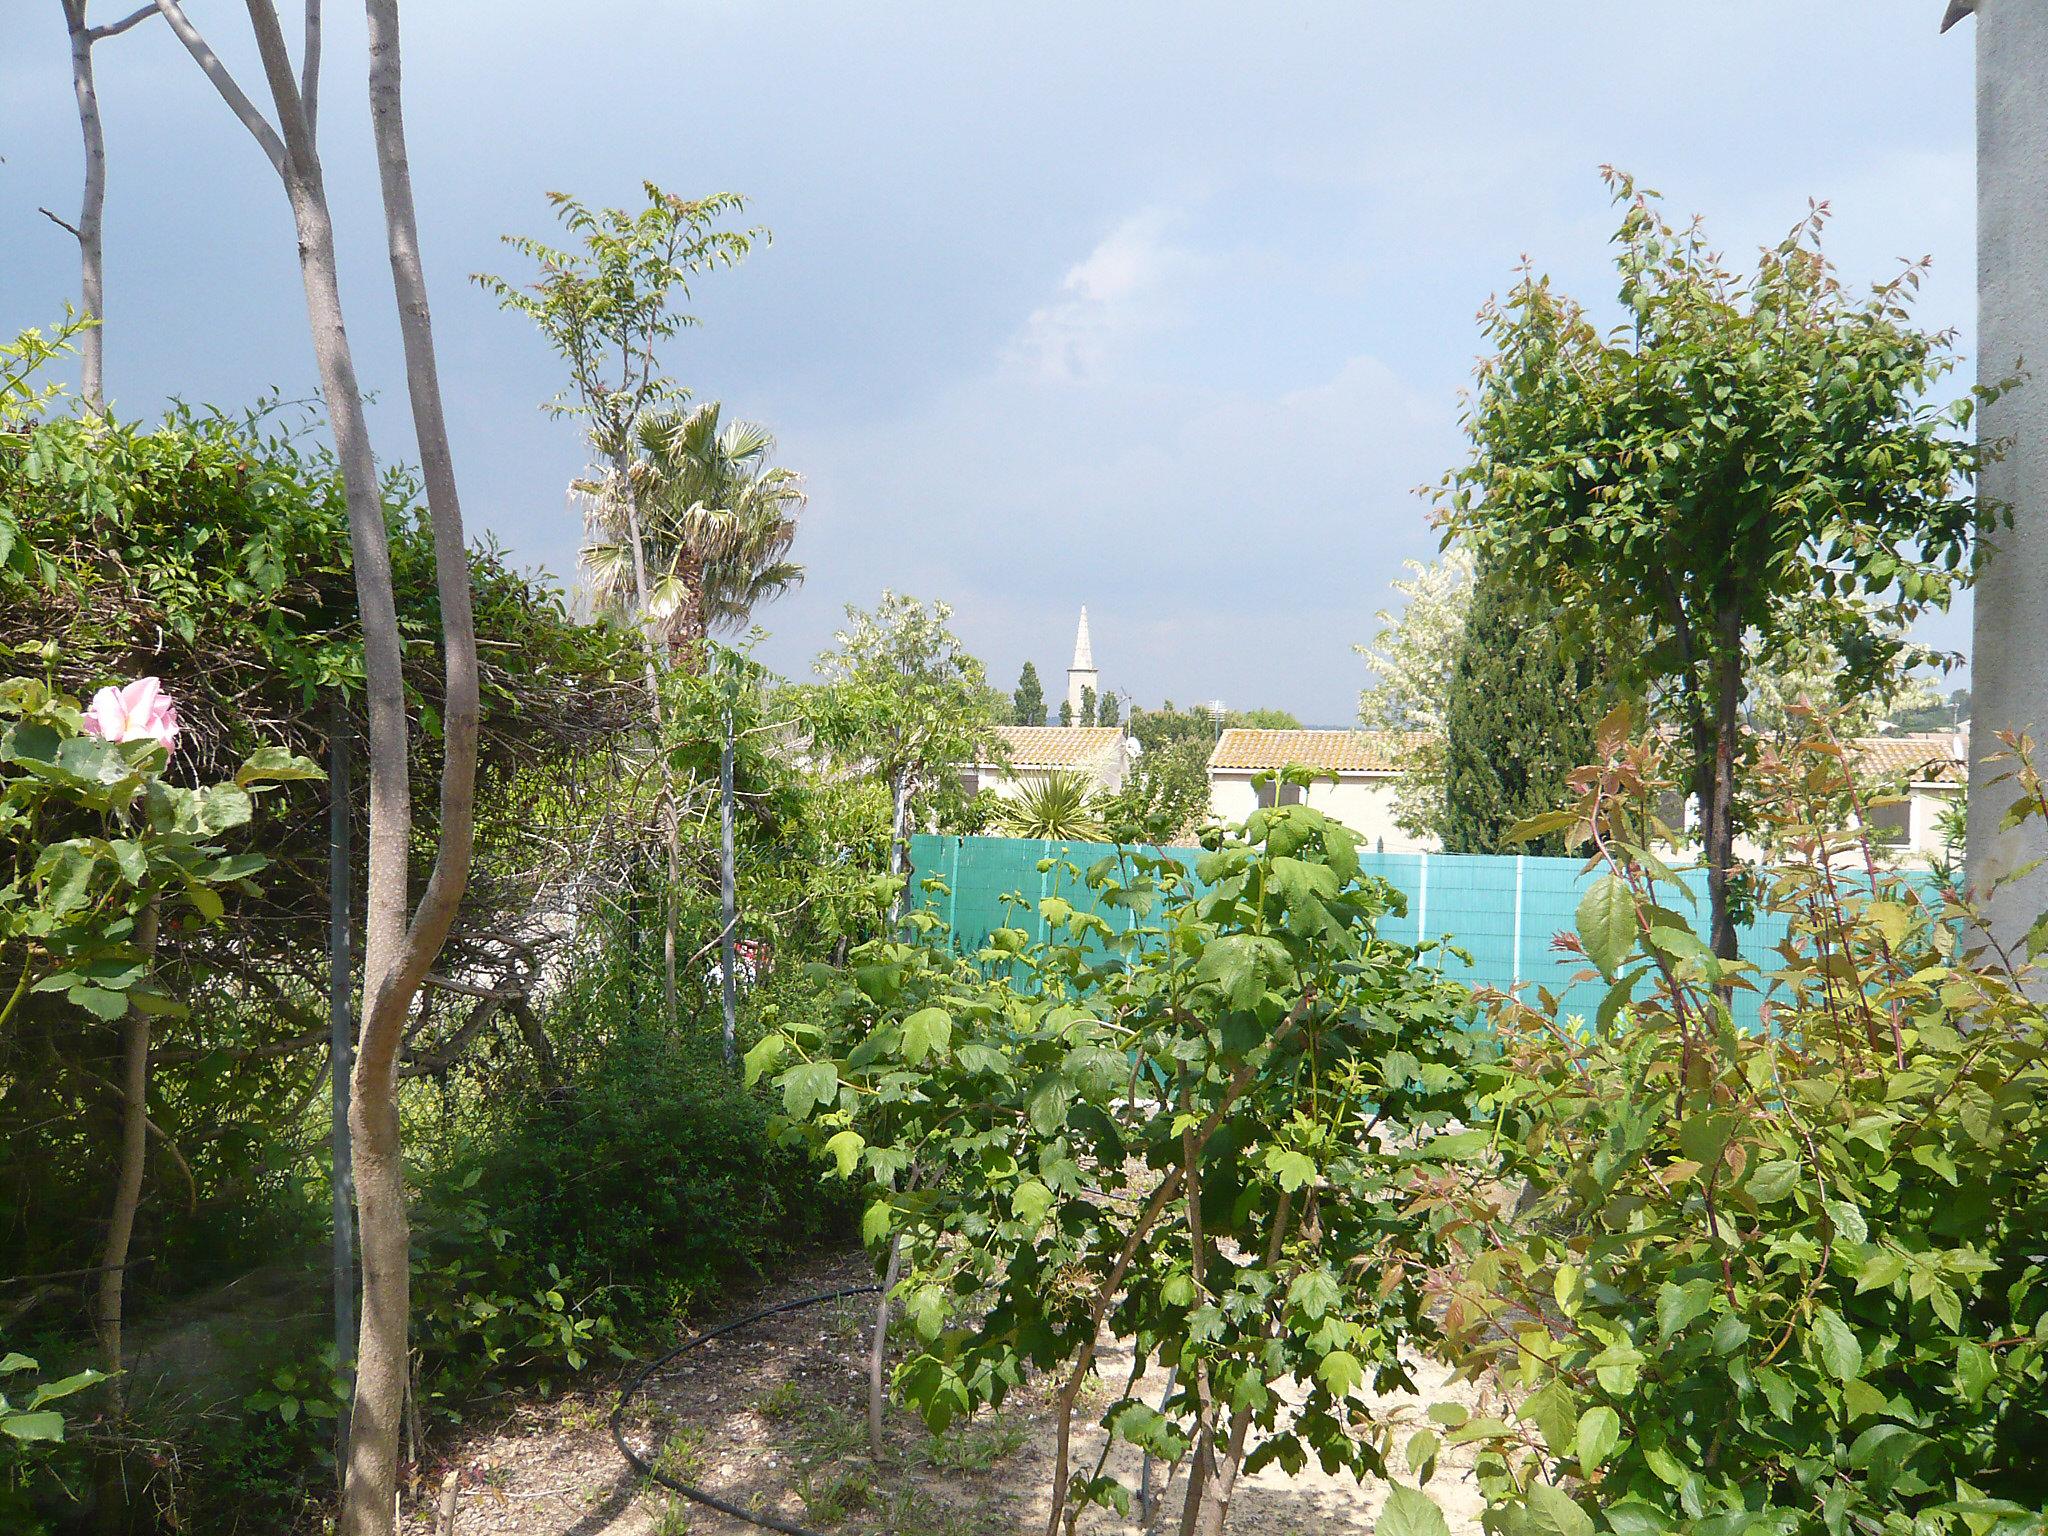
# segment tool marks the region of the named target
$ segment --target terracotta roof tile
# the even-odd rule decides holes
[[[1124,734],[1122,727],[1003,726],[996,731],[1008,748],[1012,767],[1020,770],[1084,768],[1100,764],[1114,754]]]
[[[1912,782],[1962,783],[1967,776],[1967,763],[1957,754],[1957,737],[1947,732],[1883,737],[1858,738],[1846,746],[1859,773],[1890,778],[1903,777]]]
[[[1412,733],[1339,730],[1278,730],[1234,728],[1223,730],[1208,762],[1211,769],[1256,770],[1276,769],[1294,763],[1341,773],[1386,774],[1399,770],[1402,755],[1422,738]]]

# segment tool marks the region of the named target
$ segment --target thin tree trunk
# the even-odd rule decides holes
[[[736,1058],[736,940],[737,914],[735,854],[734,721],[728,708],[720,760],[721,895],[721,998],[723,1014],[723,1051],[726,1064],[731,1067]]]
[[[342,1536],[387,1536],[394,1529],[398,1435],[407,1392],[409,1273],[396,1071],[408,1008],[452,924],[467,879],[471,850],[477,699],[467,563],[441,416],[398,109],[396,4],[372,0],[372,104],[408,373],[433,529],[446,665],[440,835],[426,890],[408,922],[410,819],[407,719],[398,624],[381,494],[340,299],[332,222],[306,106],[271,0],[245,0],[279,124],[273,129],[185,16],[178,0],[156,0],[158,9],[281,176],[293,212],[310,330],[344,489],[363,642],[370,806],[364,930],[364,990],[351,1115],[362,1244],[362,1309],[350,1457],[340,1522]]]
[[[81,395],[87,408],[97,415],[105,412],[103,377],[103,220],[106,186],[106,159],[104,134],[96,87],[92,51],[95,39],[87,23],[86,0],[64,0],[64,11],[70,35],[72,74],[84,152],[83,197],[75,235],[81,252],[80,315],[91,324],[80,337]]]
[[[356,1335],[356,1270],[351,1125],[354,1031],[352,1000],[351,880],[350,869],[351,802],[347,711],[338,690],[330,704],[330,983],[332,1279],[336,1357],[349,1395],[353,1394]],[[335,1425],[337,1476],[345,1480],[351,1414],[347,1401],[340,1406]]]
[[[891,1294],[900,1277],[901,1259],[901,1234],[892,1237],[873,1328],[868,1365],[868,1434],[871,1459],[879,1463],[883,1455],[883,1423],[886,1400],[884,1376],[887,1337],[892,1305]]]
[[[612,453],[614,473],[626,514],[628,539],[645,660],[644,671],[656,733],[656,746],[662,761],[659,815],[664,840],[666,885],[663,895],[663,973],[665,1022],[672,1028],[679,1016],[678,933],[680,915],[678,891],[681,873],[679,816],[662,728],[664,722],[658,660],[663,650],[655,639],[644,538],[630,456],[623,443],[631,424],[626,422],[614,433],[620,444]]]
[[[95,1308],[95,1324],[113,1412],[117,1419],[125,1414],[123,1335],[125,1272],[145,1174],[148,1130],[147,1099],[151,1029],[149,1015],[131,1005],[121,1020],[122,1068],[118,1086],[122,1096],[121,1142],[109,1228],[100,1261]],[[140,916],[135,933],[146,965],[155,952],[159,909],[154,898]]]
[[[1711,816],[1703,809],[1704,853],[1708,871],[1711,918],[1711,949],[1723,961],[1738,958],[1738,941],[1730,904],[1730,883],[1735,861],[1733,850],[1736,765],[1741,732],[1742,626],[1740,611],[1731,602],[1717,617],[1717,654],[1713,665],[1714,695],[1713,753],[1709,781]]]
[[[433,534],[444,649],[444,692],[438,850],[428,883],[409,926],[405,924],[407,803],[393,860],[379,868],[374,813],[371,882],[388,881],[399,930],[388,952],[365,960],[366,985],[376,985],[375,1002],[366,1008],[355,1086],[359,1210],[363,1232],[364,1304],[358,1355],[357,1420],[340,1523],[344,1536],[378,1536],[392,1529],[396,1479],[397,1413],[404,1405],[409,1379],[409,1246],[396,1071],[406,1013],[453,924],[467,882],[473,847],[474,789],[480,710],[469,564],[437,367],[402,115],[402,74],[397,0],[366,0],[370,60],[369,99],[408,388]],[[373,805],[380,765],[405,783],[407,739],[401,692],[392,732],[372,742]],[[389,683],[399,685],[396,623],[381,522],[377,528],[382,590],[372,596],[388,617]],[[273,27],[264,54],[279,99],[292,89],[284,49]],[[362,592],[359,563],[359,600],[365,611],[366,652],[372,603]]]

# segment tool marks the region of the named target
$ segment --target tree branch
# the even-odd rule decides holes
[[[60,227],[82,242],[85,238],[81,230],[75,225],[45,207],[39,207],[38,211]]]
[[[89,41],[94,42],[119,35],[159,13],[159,8],[152,0],[121,20],[105,25],[89,29],[86,34]]]
[[[280,176],[286,176],[286,151],[281,137],[235,80],[225,65],[186,16],[178,0],[155,0],[155,6],[230,109],[250,133]]]
[[[305,0],[305,24],[300,86],[304,118],[309,138],[317,135],[317,115],[322,36],[321,0]]]

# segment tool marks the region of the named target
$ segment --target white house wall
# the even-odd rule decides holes
[[[1418,839],[1397,824],[1393,775],[1346,775],[1333,782],[1323,779],[1305,789],[1302,802],[1324,813],[1359,835],[1362,851],[1406,852],[1435,851],[1440,846],[1436,838]],[[1225,822],[1243,822],[1259,805],[1253,770],[1212,769],[1210,777],[1210,815]]]

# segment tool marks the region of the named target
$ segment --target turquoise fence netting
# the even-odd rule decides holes
[[[1440,939],[1469,958],[1439,948],[1425,962],[1470,985],[1524,990],[1531,1002],[1540,986],[1562,999],[1565,1011],[1592,1020],[1606,989],[1599,981],[1575,982],[1589,962],[1554,948],[1556,935],[1574,930],[1578,902],[1599,871],[1586,872],[1580,859],[1531,856],[1360,853],[1361,868],[1405,893],[1408,912],[1383,924],[1384,937],[1412,943]],[[1118,850],[1112,845],[1001,838],[918,835],[911,840],[914,902],[944,920],[961,949],[978,949],[990,931],[1007,923],[1047,936],[1036,904],[1054,894],[1085,910],[1096,910],[1087,886],[1057,868],[1040,871],[1041,860],[1069,861],[1083,870]],[[1784,917],[1767,914],[1739,934],[1744,957],[1762,965],[1788,934]],[[1696,897],[1696,931],[1706,931],[1705,872],[1690,869],[1682,874]],[[1752,994],[1737,995],[1737,1021],[1753,1027],[1758,1021],[1758,999]],[[1201,850],[1170,848],[1163,851],[1192,870]],[[1120,929],[1133,921],[1127,912],[1109,910],[1098,913]],[[936,877],[944,891],[923,890],[926,877]],[[1022,897],[1024,908],[1006,905],[1005,897]],[[1682,898],[1667,894],[1667,903],[1683,906]]]

